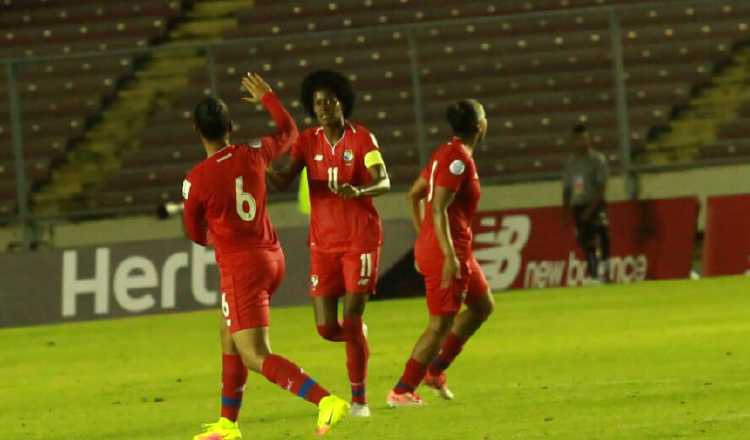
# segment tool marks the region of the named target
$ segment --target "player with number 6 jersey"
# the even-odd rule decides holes
[[[476,100],[462,100],[448,107],[446,115],[455,135],[449,142],[437,148],[409,192],[413,223],[418,235],[415,245],[415,258],[418,271],[424,276],[429,316],[429,324],[415,345],[400,379],[387,397],[387,403],[390,407],[421,405],[424,401],[414,392],[421,381],[433,388],[445,399],[453,399],[453,394],[447,387],[445,371],[460,352],[464,344],[492,313],[494,305],[489,286],[476,259],[472,253],[472,237],[471,224],[478,205],[480,194],[479,179],[472,152],[486,137],[487,121],[484,109]],[[421,215],[420,204],[424,204],[424,216]],[[463,302],[468,307],[460,313]]]
[[[354,93],[348,79],[339,73],[328,71],[316,71],[307,76],[302,85],[301,101],[309,115],[317,120],[319,125],[303,132],[291,152],[292,161],[284,171],[270,171],[269,178],[276,187],[285,188],[306,168],[311,204],[311,217],[309,233],[309,245],[311,254],[310,287],[318,333],[325,339],[336,342],[346,342],[347,366],[352,392],[352,415],[366,417],[370,415],[366,397],[366,383],[369,349],[364,329],[363,314],[369,295],[375,292],[382,235],[380,218],[371,199],[388,191],[390,187],[388,175],[375,136],[364,127],[349,120],[354,104]],[[344,296],[343,321],[338,321],[338,299]]]
[[[298,130],[294,121],[265,81],[256,74],[249,74],[242,80],[242,87],[250,95],[243,100],[253,103],[262,103],[275,122],[278,131],[245,144],[232,144],[228,138],[233,128],[226,104],[217,98],[207,97],[197,105],[194,112],[194,125],[208,157],[192,169],[183,184],[185,230],[191,241],[204,246],[213,241],[220,272],[222,372],[221,416],[217,422],[205,424],[202,432],[195,436],[194,440],[238,439],[242,437],[237,421],[248,369],[258,372],[270,381],[319,407],[317,434],[325,434],[349,412],[349,403],[332,395],[286,358],[271,352],[268,332],[270,299],[282,280],[285,268],[284,256],[267,212],[266,169],[271,161],[286,152],[298,137]]]

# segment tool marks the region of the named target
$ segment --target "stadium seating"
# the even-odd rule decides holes
[[[731,0],[690,4],[682,1],[614,0],[518,0],[474,1],[440,0],[428,3],[408,0],[339,0],[300,2],[259,1],[236,15],[239,26],[223,35],[229,43],[213,49],[219,93],[229,104],[238,129],[233,138],[237,143],[273,129],[260,107],[242,104],[238,78],[246,71],[258,71],[269,79],[303,129],[314,122],[304,114],[298,98],[301,78],[310,71],[325,67],[340,70],[350,76],[359,96],[353,119],[366,124],[380,141],[393,181],[403,186],[413,179],[425,152],[450,136],[443,115],[447,103],[470,96],[485,103],[491,130],[486,143],[476,154],[483,179],[519,179],[557,174],[569,151],[569,130],[574,123],[585,122],[591,127],[594,140],[616,167],[620,157],[609,9],[601,6],[616,6],[621,28],[632,146],[636,155],[644,149],[651,132],[668,124],[675,108],[686,105],[697,88],[710,83],[715,67],[729,61],[737,44],[749,38],[750,2]],[[211,93],[207,71],[205,67],[189,73],[192,86],[172,102],[173,111],[154,114],[141,140],[141,149],[123,156],[123,171],[92,196],[94,207],[125,205],[138,207],[179,196],[181,175],[203,157],[191,126],[191,108],[201,97]],[[25,70],[36,90],[23,90],[29,115],[38,115],[40,146],[28,147],[32,157],[44,158],[44,152],[77,134],[71,109],[95,109],[101,96],[117,88],[117,82],[99,62],[86,68],[70,60],[52,67],[36,65]],[[53,35],[75,36],[92,12],[77,1],[69,0],[67,22],[40,8],[10,7],[10,13],[34,23],[55,26]],[[149,20],[173,16],[172,1],[141,2],[142,12],[125,34],[139,36],[136,45],[149,40]],[[56,101],[54,110],[48,101],[32,98],[68,86],[69,81],[53,79],[55,71],[89,79],[103,89],[89,95],[77,94]],[[747,124],[739,123],[722,127],[728,139],[736,135],[736,141],[707,148],[702,157],[717,157],[729,151],[746,152]],[[119,44],[117,22],[128,16],[128,6],[111,4],[105,12],[116,19],[95,29],[109,47]],[[411,65],[413,48],[418,67],[426,151],[419,149]],[[103,44],[98,40],[75,40],[65,46],[50,43],[38,49],[77,51]],[[108,59],[110,69],[134,69],[134,59]],[[34,39],[41,35],[33,28],[19,30],[17,38]],[[0,42],[0,51],[7,50],[28,51],[27,47]],[[310,38],[310,31],[343,31],[347,34],[326,33]],[[260,37],[229,44],[230,39]],[[34,133],[34,127],[25,124],[24,133]],[[517,15],[551,11],[548,15]],[[170,163],[166,169],[153,164]]]
[[[236,16],[241,26],[225,35],[226,39],[279,36],[217,47],[214,52],[219,93],[230,105],[238,128],[233,140],[244,141],[272,129],[261,109],[240,103],[239,76],[250,69],[264,74],[288,105],[302,128],[312,123],[298,103],[299,81],[308,72],[325,66],[347,72],[360,97],[353,118],[366,124],[379,138],[392,178],[398,184],[408,184],[415,176],[420,162],[410,62],[410,40],[405,28],[378,28],[382,26],[424,23],[412,33],[417,49],[426,141],[429,148],[450,136],[442,115],[447,104],[468,95],[481,100],[488,110],[490,133],[487,142],[476,155],[484,178],[515,179],[558,172],[568,153],[569,128],[577,122],[588,122],[594,133],[594,140],[615,165],[619,160],[619,140],[616,114],[608,10],[592,8],[604,5],[634,4],[638,1],[579,1],[573,6],[593,9],[515,19],[511,14],[565,9],[566,1],[470,1],[442,0],[428,8],[423,3],[404,0],[368,0],[291,3],[263,1]],[[727,0],[718,8],[712,4],[689,6],[677,1],[641,8],[627,8],[620,10],[632,143],[635,153],[644,147],[651,129],[668,124],[673,107],[685,104],[695,88],[710,81],[713,67],[729,58],[734,44],[746,37],[750,6],[741,1]],[[202,158],[202,151],[190,127],[191,108],[199,98],[210,93],[205,69],[191,73],[193,88],[174,101],[174,113],[155,115],[142,139],[142,149],[125,158],[123,171],[97,196],[101,205],[159,200],[176,192],[180,168],[186,170]],[[169,173],[176,180],[154,176],[153,162],[170,161]],[[495,15],[502,18],[430,25],[430,21]],[[344,38],[332,34],[310,39],[306,32],[348,29]]]
[[[49,177],[50,165],[64,158],[67,147],[84,133],[90,121],[114,95],[119,84],[131,74],[138,59],[134,56],[117,56],[63,59],[35,60],[30,57],[69,55],[90,52],[105,52],[115,49],[143,47],[163,36],[169,20],[181,13],[181,2],[174,0],[161,0],[122,2],[111,0],[84,1],[70,0],[45,1],[29,0],[17,1],[5,0],[0,7],[0,58],[25,58],[29,60],[16,65],[16,76],[22,111],[24,153],[32,185],[36,185]],[[4,105],[0,107],[0,189],[0,217],[5,212],[12,213],[15,209],[15,191],[5,191],[6,187],[15,189],[8,106]],[[8,86],[4,72],[0,85],[0,101],[8,102]]]

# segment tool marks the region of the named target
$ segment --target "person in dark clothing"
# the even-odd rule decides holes
[[[606,187],[609,171],[605,155],[594,149],[587,127],[582,124],[578,124],[573,128],[572,143],[575,151],[566,163],[562,174],[564,219],[565,223],[574,220],[577,240],[586,257],[588,275],[593,279],[597,279],[602,282],[608,282],[610,245],[605,195]]]

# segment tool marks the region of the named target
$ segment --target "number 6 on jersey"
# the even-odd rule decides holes
[[[236,210],[239,217],[244,221],[250,222],[255,218],[256,212],[256,202],[254,198],[250,193],[244,192],[243,185],[243,177],[241,175],[235,179],[236,205]],[[245,206],[247,203],[247,211]]]

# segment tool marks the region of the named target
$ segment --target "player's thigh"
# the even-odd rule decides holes
[[[234,344],[230,330],[226,323],[226,319],[222,311],[220,309],[219,314],[219,331],[220,341],[222,349],[222,353],[232,355],[236,355],[237,353],[236,348]]]
[[[316,324],[318,326],[330,326],[338,323],[338,296],[313,296],[312,301]]]
[[[344,317],[357,316],[363,316],[368,300],[369,302],[370,295],[366,293],[347,293],[344,298],[343,313]]]
[[[452,327],[456,317],[456,313],[447,313],[443,314],[435,315],[431,314],[429,317],[428,324],[428,329],[437,335],[442,336],[446,334]]]
[[[468,282],[465,303],[472,312],[485,318],[491,314],[494,310],[495,303],[494,298],[491,293],[491,289],[481,267],[475,257],[471,256],[468,262],[470,272]]]
[[[271,352],[269,332],[267,327],[258,327],[238,331],[232,334],[234,344],[243,360],[246,367],[255,371],[261,371],[263,361]]]
[[[342,267],[345,284],[346,294],[372,294],[375,290],[377,280],[380,252],[380,248],[371,250],[348,252],[343,255],[342,262]]]
[[[333,296],[337,297],[345,294],[345,284],[344,280],[342,259],[343,253],[332,253],[312,251],[310,255],[310,294],[312,297]]]

